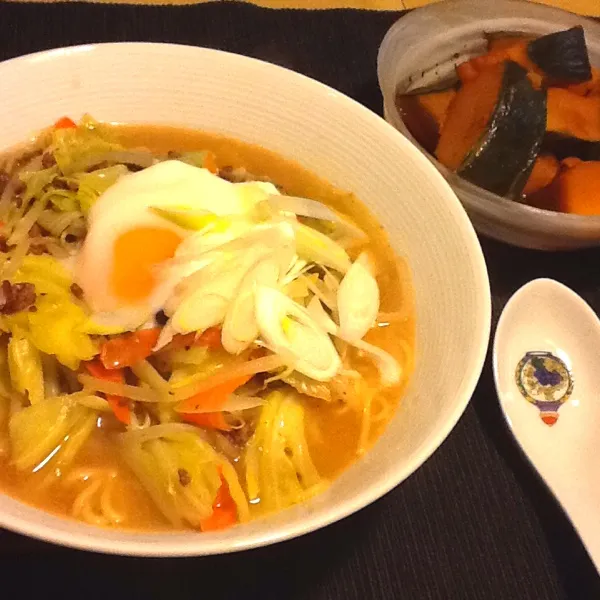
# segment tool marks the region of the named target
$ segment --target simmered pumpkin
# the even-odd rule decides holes
[[[456,70],[459,78],[463,84],[473,80],[486,69],[503,63],[509,60],[517,63],[530,72],[536,72],[536,66],[530,59],[527,52],[528,40],[521,38],[500,38],[489,42],[489,49],[487,53],[483,55],[475,57],[457,66]]]
[[[524,196],[528,196],[537,192],[550,185],[559,173],[560,164],[557,158],[551,154],[540,154],[535,161],[533,168],[523,191]]]
[[[543,151],[551,153],[561,160],[571,157],[575,157],[581,160],[590,161],[600,160],[600,141],[591,141],[579,139],[568,134],[554,133],[550,132],[546,134],[543,144]]]
[[[548,95],[547,132],[543,147],[561,160],[568,157],[576,157],[586,161],[595,161],[600,160],[600,95],[581,96],[568,89],[558,88],[548,88]]]
[[[452,170],[458,170],[477,143],[483,136],[497,104],[503,82],[504,72],[503,64],[487,70],[480,77],[465,83],[457,93],[449,108],[436,151],[436,155],[442,164]]]
[[[525,36],[517,35],[487,34],[488,44],[488,53],[496,53],[511,50],[516,45],[521,45],[525,42],[531,41],[531,39]]]
[[[536,158],[543,139],[546,121],[546,97],[544,91],[536,90],[527,76],[527,71],[515,62],[507,61],[484,70],[476,79],[463,85],[450,106],[435,154],[440,162],[471,182],[497,194],[515,198],[521,194]]]
[[[561,169],[564,170],[572,168],[583,162],[582,160],[576,157],[568,157],[564,159],[563,159],[560,164]]]
[[[538,38],[527,44],[527,54],[531,61],[553,82],[563,82],[578,83],[590,80],[592,76],[588,52],[585,40],[583,26],[577,26],[570,29],[556,32]]]
[[[581,96],[596,95],[600,95],[600,69],[592,67],[591,72],[591,78],[587,81],[568,85],[566,89],[576,94]]]
[[[556,133],[582,140],[593,141],[600,141],[600,96],[580,96],[566,89],[558,88],[549,88],[548,93],[547,126],[548,133]]]
[[[558,179],[559,189],[559,209],[564,212],[585,215],[600,215],[600,161],[595,161],[577,163],[563,171]]]
[[[497,37],[489,36],[488,41],[488,52],[458,65],[457,72],[459,79],[464,83],[472,80],[486,68],[508,60],[518,63],[530,72],[546,77],[552,84],[578,84],[589,81],[592,77],[592,72],[585,40],[584,31],[581,25],[567,30],[556,32],[534,39],[523,36]]]
[[[528,34],[513,34],[502,32],[487,34],[488,50],[484,54],[470,59],[457,66],[458,91],[443,95],[429,93],[406,101],[405,122],[418,140],[431,152],[436,140],[435,155],[441,163],[467,180],[494,193],[546,209],[584,213],[595,203],[596,192],[589,191],[582,174],[586,172],[599,188],[600,181],[594,178],[600,166],[600,67],[591,67],[583,28],[579,26],[535,38]],[[575,198],[586,193],[590,198]]]
[[[396,102],[408,129],[415,138],[428,152],[433,153],[437,145],[442,127],[445,121],[448,108],[456,94],[455,88],[442,91],[427,93],[415,93],[398,95]]]

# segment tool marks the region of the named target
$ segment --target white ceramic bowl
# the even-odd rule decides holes
[[[196,533],[148,534],[100,529],[46,513],[0,494],[0,525],[24,534],[75,547],[119,554],[164,556],[215,554],[256,547],[301,535],[340,519],[376,500],[414,472],[444,440],[463,412],[477,383],[486,353],[490,326],[489,285],[483,256],[472,226],[452,190],[425,157],[396,130],[365,108],[332,89],[283,68],[249,58],[207,49],[171,45],[132,43],[67,48],[26,56],[0,64],[0,147],[8,148],[65,114],[77,119],[84,111],[106,121],[172,124],[218,132],[263,145],[304,165],[336,185],[355,192],[368,205],[388,231],[397,253],[408,256],[413,271],[417,314],[417,371],[394,419],[373,450],[336,480],[328,491],[303,505],[220,533]]]
[[[388,31],[380,48],[378,59],[378,77],[384,100],[384,111],[386,119],[414,143],[429,159],[450,183],[465,207],[476,229],[484,235],[518,246],[546,250],[561,250],[600,245],[600,217],[571,215],[538,209],[503,198],[468,182],[446,168],[422,148],[409,132],[394,102],[397,89],[402,92],[428,85],[452,73],[455,66],[466,59],[483,53],[488,46],[484,33],[511,32],[541,35],[582,24],[584,28],[592,64],[600,67],[600,24],[593,21],[565,11],[520,0],[446,0],[415,11],[402,18]]]

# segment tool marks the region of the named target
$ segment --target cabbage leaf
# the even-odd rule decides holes
[[[307,499],[320,491],[326,486],[326,482],[320,477],[310,457],[304,431],[304,409],[293,392],[283,393],[278,391],[270,394],[265,405],[262,409],[258,426],[247,446],[244,458],[246,484],[246,488],[251,504],[260,501],[258,507],[261,512],[270,512],[283,509]]]
[[[128,168],[124,165],[117,165],[95,170],[89,173],[83,173],[75,175],[79,185],[76,197],[80,210],[87,215],[92,206],[100,195],[116,182],[119,178],[129,173]]]
[[[12,280],[13,283],[31,283],[35,286],[37,297],[35,305],[36,311],[5,316],[2,320],[3,328],[13,334],[17,331],[21,331],[21,335],[29,340],[39,351],[56,356],[61,363],[73,370],[78,368],[81,360],[89,360],[99,353],[98,343],[82,330],[88,318],[83,308],[75,302],[70,290],[72,282],[70,275],[58,260],[48,255],[27,255]]]
[[[202,520],[211,516],[215,499],[224,478],[237,508],[239,522],[248,519],[248,506],[237,476],[231,464],[203,439],[194,427],[178,424],[165,424],[153,426],[141,431],[131,431],[121,435],[122,455],[164,516],[176,527],[192,526],[199,529]]]
[[[54,166],[47,169],[36,170],[32,171],[23,171],[19,176],[20,180],[27,186],[23,195],[23,202],[26,203],[32,199],[37,199],[41,198],[44,188],[52,182],[58,174],[58,169]]]
[[[91,433],[96,423],[97,413],[79,404],[75,398],[66,395],[46,399],[14,413],[11,417],[9,423],[12,462],[18,470],[27,470],[38,467],[51,459],[53,465],[64,467],[71,462]]]
[[[92,127],[84,124],[74,128],[55,129],[52,134],[51,150],[62,175],[68,175],[87,170],[95,157],[100,157],[108,152],[120,151],[124,149],[122,145],[113,140],[107,135],[106,130],[100,127]]]
[[[13,333],[8,343],[8,362],[10,375],[12,386],[16,391],[27,396],[31,404],[35,404],[44,399],[44,382],[42,366],[41,355],[39,351],[24,334],[22,330],[16,329]]]

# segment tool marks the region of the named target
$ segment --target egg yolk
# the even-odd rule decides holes
[[[111,287],[115,296],[124,301],[131,303],[142,301],[150,295],[157,283],[157,278],[154,272],[154,266],[173,257],[182,239],[178,234],[171,230],[154,227],[142,227],[126,231],[117,237],[114,244],[111,283]]]

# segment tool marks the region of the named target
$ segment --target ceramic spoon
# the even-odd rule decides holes
[[[551,279],[537,279],[518,290],[505,307],[497,328],[493,352],[494,377],[501,406],[508,424],[522,449],[562,506],[577,531],[596,567],[600,572],[600,321],[589,305],[567,287]]]

